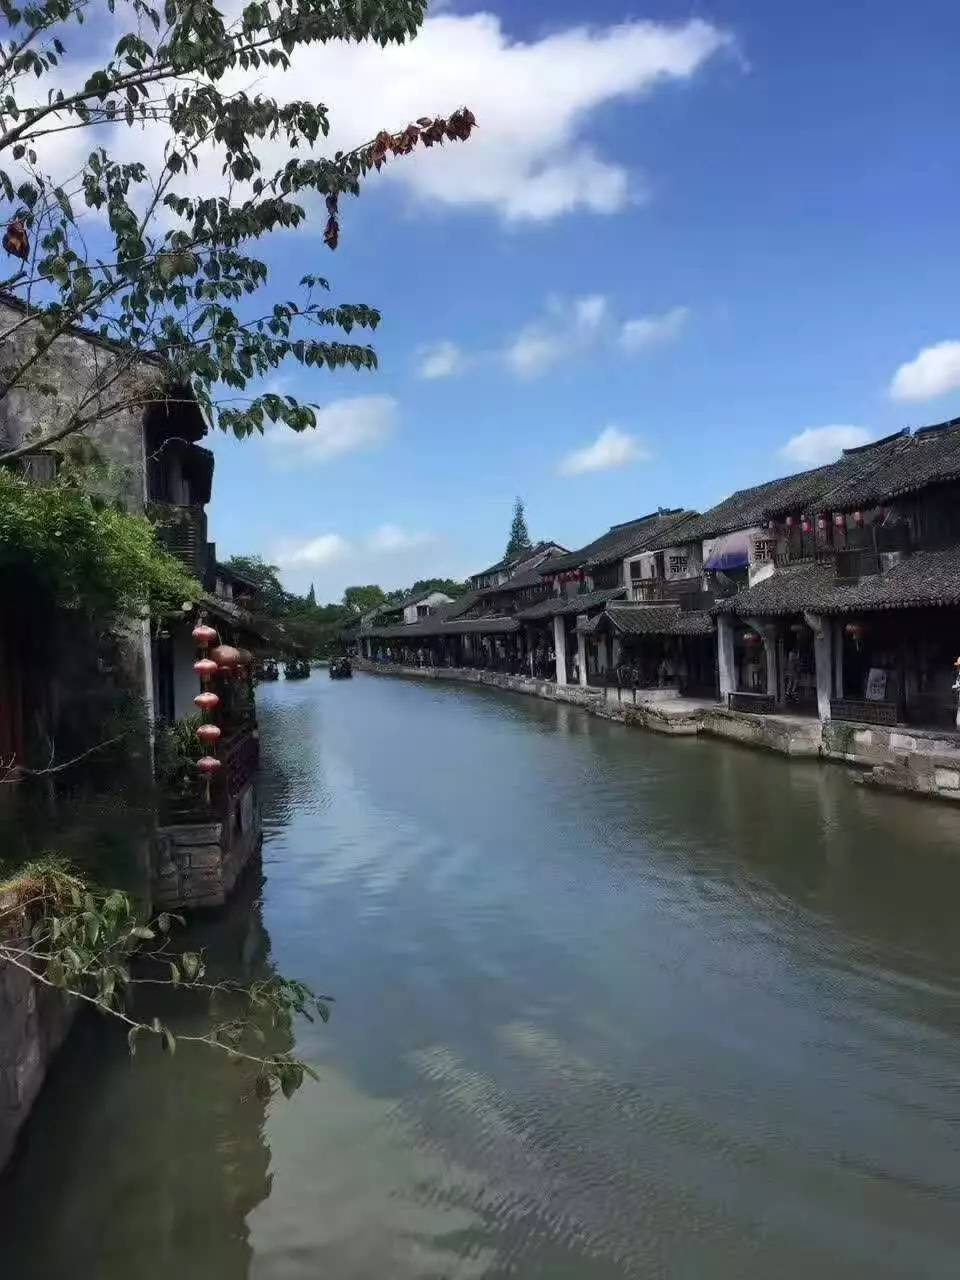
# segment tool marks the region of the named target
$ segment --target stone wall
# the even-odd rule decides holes
[[[12,965],[0,963],[0,1170],[6,1164],[13,1150],[18,1135],[44,1082],[50,1062],[66,1037],[76,1013],[76,1007],[59,993],[34,982],[27,973]],[[0,896],[0,910],[4,905],[4,898]]]
[[[157,829],[156,871],[153,886],[154,909],[204,909],[222,906],[232,892],[239,876],[260,848],[262,837],[261,814],[255,784],[251,782],[231,801],[229,816],[223,822],[171,825]]]
[[[357,667],[377,674],[478,683],[556,701],[572,702],[599,716],[636,727],[670,735],[707,735],[797,758],[830,760],[857,766],[865,783],[918,795],[960,801],[960,740],[934,731],[873,726],[790,715],[763,715],[733,711],[717,703],[699,703],[689,699],[640,696],[634,703],[632,691],[624,691],[619,699],[615,690],[595,690],[491,672],[466,669],[408,668],[359,660]]]
[[[0,404],[0,442],[13,447],[51,431],[64,423],[92,384],[105,385],[114,374],[117,379],[104,399],[111,403],[139,394],[159,384],[160,369],[150,362],[138,361],[91,336],[71,333],[59,337],[41,362],[24,376],[25,385],[11,391]],[[105,461],[116,466],[124,503],[132,510],[142,510],[145,497],[145,469],[142,409],[118,412],[86,433]],[[0,303],[0,331],[7,363],[31,353],[37,321],[26,317],[20,309]],[[64,449],[66,441],[50,447]]]

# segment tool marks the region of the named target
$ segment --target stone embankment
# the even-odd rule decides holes
[[[943,732],[856,724],[791,714],[762,715],[730,710],[716,702],[681,697],[668,690],[623,690],[564,685],[535,678],[467,668],[420,668],[358,660],[355,667],[378,675],[474,683],[579,706],[592,714],[643,729],[675,736],[702,735],[725,739],[795,758],[830,760],[855,767],[857,781],[911,794],[960,801],[960,739]]]

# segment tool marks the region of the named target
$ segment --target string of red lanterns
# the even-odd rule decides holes
[[[219,647],[211,650],[211,646],[219,639],[216,629],[200,622],[192,631],[192,637],[202,655],[194,662],[194,670],[201,682],[201,691],[193,700],[204,717],[210,715],[220,704],[220,697],[207,687],[209,681],[221,668],[216,656]],[[210,802],[210,778],[222,768],[222,762],[214,753],[221,735],[220,727],[206,719],[197,727],[196,735],[206,750],[206,754],[200,757],[196,763],[197,771],[205,778],[206,800]]]

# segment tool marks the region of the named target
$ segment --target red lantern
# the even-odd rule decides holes
[[[793,528],[795,523],[795,519],[792,515],[788,515],[785,520],[785,525],[788,530]]]
[[[221,736],[221,730],[217,725],[210,723],[205,723],[198,726],[196,733],[196,737],[207,747],[213,748],[219,740]]]
[[[239,661],[239,650],[232,646],[226,645],[219,645],[210,651],[210,657],[219,668],[226,669],[232,669],[238,665]]]
[[[803,516],[801,522],[801,533],[808,534],[812,532],[812,523],[809,517]]]
[[[835,513],[834,518],[834,525],[839,530],[844,530],[846,526],[846,518],[844,514],[840,513]]]
[[[853,513],[853,518],[855,526],[859,528],[862,528],[864,524],[864,513],[858,510]]]
[[[220,702],[220,698],[216,693],[209,691],[204,691],[194,698],[195,705],[204,713],[211,712],[216,709]]]
[[[219,771],[222,767],[222,762],[214,756],[203,756],[196,763],[197,770],[204,776],[209,776]]]
[[[254,655],[249,649],[240,648],[238,651],[238,665],[243,666],[250,666],[254,660]]]
[[[218,670],[218,664],[210,658],[201,658],[192,665],[195,672],[201,680],[206,680],[213,676]]]
[[[753,646],[760,642],[760,637],[756,632],[748,631],[743,634],[743,642],[745,646]]]
[[[198,624],[193,630],[191,634],[194,641],[198,647],[206,648],[215,643],[218,638],[218,634],[216,630],[208,625],[204,624]]]
[[[817,518],[817,527],[820,532],[825,532],[827,528],[827,518],[825,514],[820,514]]]
[[[775,532],[777,528],[776,521],[772,519],[768,520],[767,528],[769,532]]]
[[[865,632],[865,627],[859,623],[849,623],[844,627],[846,635],[858,643],[862,640]]]

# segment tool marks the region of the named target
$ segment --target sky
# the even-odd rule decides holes
[[[330,106],[336,145],[467,104],[480,122],[472,140],[392,163],[343,206],[340,248],[333,255],[321,244],[323,221],[270,243],[271,295],[293,298],[305,270],[328,276],[335,300],[373,304],[383,311],[376,373],[288,371],[271,385],[321,405],[317,431],[238,442],[219,437],[211,525],[220,555],[255,552],[280,565],[286,585],[332,601],[355,581],[394,587],[428,575],[464,577],[500,558],[515,494],[524,497],[531,534],[576,548],[609,526],[664,506],[707,507],[737,488],[834,458],[841,447],[960,414],[960,192],[956,82],[960,12],[955,0],[848,0],[675,2],[671,0],[458,0],[434,8],[417,40],[404,49],[331,47],[298,51],[292,72],[266,86],[279,97],[318,96]]]

